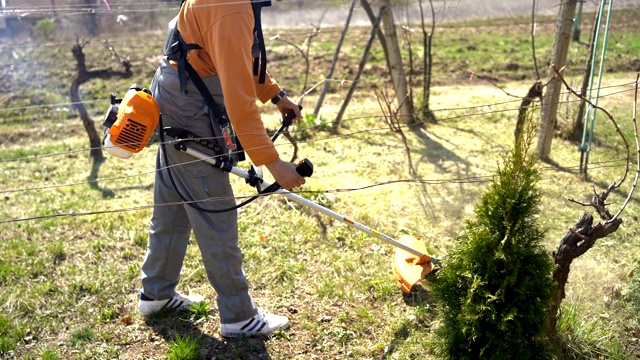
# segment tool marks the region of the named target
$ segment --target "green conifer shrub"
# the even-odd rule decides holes
[[[553,289],[551,276],[552,262],[550,255],[542,246],[543,232],[536,223],[536,216],[539,212],[540,194],[537,185],[539,174],[534,156],[528,153],[531,142],[533,125],[529,124],[512,151],[505,155],[492,183],[474,209],[475,217],[466,221],[463,233],[457,237],[457,243],[452,252],[446,255],[443,265],[432,282],[432,293],[438,308],[435,344],[437,354],[444,359],[543,359],[548,357],[548,344],[545,338],[545,320]]]

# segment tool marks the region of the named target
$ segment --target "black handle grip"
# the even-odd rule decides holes
[[[303,177],[308,177],[312,176],[313,172],[313,165],[310,160],[305,158],[298,163],[296,167],[297,173]],[[282,188],[277,182],[273,183],[259,193],[265,194],[269,193],[274,192]]]
[[[313,173],[313,165],[310,160],[306,159],[301,160],[297,165],[296,170],[300,176],[304,177],[311,177]]]
[[[292,110],[288,111],[283,117],[283,121],[282,126],[286,128],[292,124],[293,120],[296,116],[294,111]],[[304,108],[300,105],[298,105],[298,108],[301,110]]]

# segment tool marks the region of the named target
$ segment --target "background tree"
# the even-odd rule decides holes
[[[552,305],[549,309],[547,317],[548,329],[554,335],[561,303],[565,297],[565,289],[569,278],[570,268],[573,261],[584,254],[595,245],[596,241],[617,231],[623,222],[620,216],[630,201],[637,186],[640,175],[640,140],[637,125],[637,112],[638,90],[640,79],[640,74],[636,75],[633,115],[634,136],[636,145],[636,169],[635,178],[625,201],[614,215],[607,208],[607,197],[624,183],[628,176],[632,163],[629,143],[612,115],[605,109],[594,104],[571,88],[567,83],[558,68],[552,66],[559,83],[564,84],[567,90],[596,109],[603,112],[614,126],[624,145],[627,165],[620,179],[611,183],[605,190],[599,193],[594,192],[589,203],[584,203],[569,198],[571,202],[587,207],[593,207],[602,221],[596,221],[591,213],[583,213],[577,222],[562,238],[559,245],[552,254],[554,262],[553,280],[558,289],[553,298]]]
[[[546,91],[544,95],[542,109],[542,120],[538,138],[536,153],[539,159],[545,160],[549,157],[555,127],[557,120],[557,113],[562,83],[555,76],[555,72],[551,68],[550,73],[550,80],[546,87]],[[559,8],[559,15],[557,21],[551,63],[559,68],[563,68],[566,63],[568,48],[570,43],[573,19],[576,9],[577,0],[567,0],[562,2]]]
[[[315,106],[314,110],[313,115],[317,118],[319,114],[326,95],[329,89],[330,80],[332,79],[338,60],[339,55],[350,24],[353,13],[355,8],[356,0],[351,0],[350,6],[340,38],[336,46],[330,68],[325,78],[324,84]]]
[[[86,26],[89,35],[94,36],[98,35],[98,20],[96,11],[97,5],[96,0],[84,0],[84,4],[86,8],[85,18]]]
[[[119,57],[112,47],[105,43],[105,45],[110,52],[120,62],[125,71],[115,71],[111,69],[87,70],[85,55],[83,49],[89,41],[79,42],[78,40],[71,50],[77,63],[77,75],[73,81],[70,88],[70,96],[75,108],[79,113],[88,136],[91,148],[90,155],[94,162],[99,162],[103,161],[104,157],[102,153],[102,139],[95,127],[93,120],[84,106],[79,94],[79,89],[81,85],[93,79],[108,79],[114,77],[128,78],[133,75],[130,62]]]
[[[433,0],[429,0],[429,4],[431,15],[431,25],[429,31],[427,31],[422,0],[419,1],[423,47],[423,54],[422,64],[423,68],[422,73],[423,77],[422,98],[418,106],[420,114],[428,121],[435,121],[435,116],[430,109],[431,86],[433,61],[432,52],[433,35],[435,31],[435,10],[433,4]]]
[[[393,12],[391,5],[390,0],[382,0],[381,3],[386,9],[382,15],[382,19],[386,45],[388,52],[388,66],[396,94],[396,100],[399,105],[399,111],[398,115],[404,124],[412,124],[415,122],[413,102],[405,100],[409,97],[409,91],[406,79],[400,51]]]
[[[384,5],[379,10],[378,16],[374,20],[370,36],[365,47],[364,53],[359,64],[358,69],[344,100],[332,124],[331,129],[332,133],[337,133],[340,124],[350,100],[354,92],[365,67],[373,41],[379,29],[380,23],[382,21],[383,15],[387,9]]]

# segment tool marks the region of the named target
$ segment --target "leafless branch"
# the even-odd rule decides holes
[[[410,150],[406,136],[403,131],[398,114],[402,104],[399,104],[393,111],[392,102],[386,94],[379,90],[375,90],[376,97],[382,113],[389,128],[392,132],[400,134],[404,145],[409,167],[409,172],[411,176],[415,176],[417,172],[413,165]],[[410,100],[406,95],[402,102]]]
[[[531,29],[530,36],[531,36],[532,58],[533,60],[534,68],[536,75],[536,80],[540,80],[540,76],[537,61],[536,55],[535,40],[535,36],[536,24],[535,20],[536,10],[536,0],[533,0],[532,3]]]
[[[578,232],[571,228],[567,230],[573,235],[583,241],[586,241],[587,239],[586,237]]]
[[[595,104],[577,92],[567,83],[560,70],[558,70],[555,64],[550,64],[556,75],[561,81],[564,85],[566,89],[574,95],[587,103],[592,107],[603,112],[609,119],[613,124],[617,133],[621,138],[624,143],[625,147],[626,155],[626,163],[630,165],[630,146],[626,138],[620,129],[617,123],[611,114],[605,109]],[[628,174],[628,166],[627,166],[620,180],[616,183],[614,183],[616,188],[620,186],[625,180]],[[637,87],[637,81],[636,83],[636,89]],[[636,136],[637,138],[637,131]]]
[[[572,198],[570,198],[566,199],[570,202],[583,206],[590,206],[590,203],[586,203],[578,201]]]
[[[637,186],[638,178],[640,174],[640,138],[638,133],[636,116],[638,87],[640,80],[640,73],[636,77],[633,118],[634,134],[638,156],[637,157],[636,175],[632,186],[625,201],[616,214],[612,215],[607,209],[606,201],[609,194],[621,185],[626,178],[629,170],[630,160],[629,145],[616,122],[609,112],[602,108],[595,105],[572,89],[567,83],[559,70],[552,64],[556,77],[560,79],[565,86],[567,90],[593,107],[600,110],[608,116],[610,120],[615,126],[616,130],[624,142],[627,153],[627,163],[625,167],[624,174],[619,182],[613,182],[602,193],[597,193],[594,185],[591,201],[587,203],[569,199],[569,201],[579,205],[593,207],[603,221],[594,222],[594,216],[585,212],[571,229],[562,238],[558,247],[552,254],[555,266],[552,276],[558,287],[558,291],[554,297],[552,305],[549,309],[547,320],[549,332],[555,331],[561,302],[565,297],[565,289],[569,277],[570,267],[573,260],[582,255],[595,245],[596,241],[613,233],[623,224],[620,215],[629,202]]]
[[[111,55],[117,59],[119,63],[121,63],[124,68],[125,68],[125,72],[130,72],[131,66],[130,60],[122,58],[115,50],[114,47],[109,44],[108,40],[104,39],[102,42],[105,47],[111,54]]]
[[[640,72],[636,76],[635,87],[634,100],[633,119],[632,119],[634,131],[636,146],[636,171],[633,183],[630,191],[622,206],[614,216],[613,218],[617,218],[620,214],[626,207],[630,201],[633,193],[637,187],[638,181],[640,174],[640,142],[638,130],[637,119],[638,88],[640,84]]]
[[[310,65],[309,56],[309,52],[311,41],[314,37],[318,36],[320,32],[320,27],[313,24],[309,24],[313,27],[313,30],[308,36],[305,40],[302,45],[298,45],[290,41],[282,39],[279,35],[276,35],[271,38],[272,39],[283,42],[293,47],[301,54],[305,61],[305,77],[301,92],[303,92],[307,87]]]
[[[520,96],[515,95],[508,92],[502,87],[496,83],[493,79],[488,76],[476,73],[476,72],[470,69],[465,70],[470,75],[470,79],[471,81],[474,77],[487,82],[488,83],[493,86],[500,90],[508,96],[518,98],[520,98]]]

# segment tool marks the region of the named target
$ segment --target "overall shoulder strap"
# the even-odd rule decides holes
[[[182,37],[176,26],[175,25],[171,31],[169,40],[163,55],[177,63],[179,78],[180,76],[180,86],[183,93],[186,89],[186,78],[185,76],[188,62],[187,59],[187,51],[194,49],[202,49],[198,44],[187,44]]]
[[[253,9],[255,26],[254,27],[254,42],[252,50],[254,58],[253,71],[255,76],[259,76],[259,84],[264,84],[266,79],[266,74],[267,60],[266,51],[262,29],[261,18],[261,13],[262,7],[271,6],[271,0],[251,0]]]

